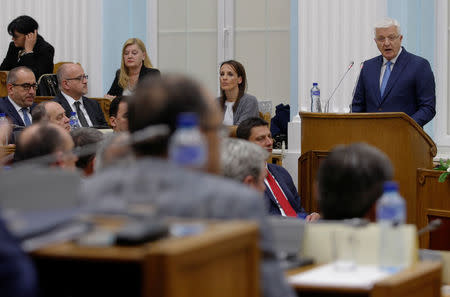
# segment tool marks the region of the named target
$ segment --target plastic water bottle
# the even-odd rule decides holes
[[[9,125],[9,122],[7,118],[6,117],[5,113],[0,113],[0,127],[4,125]],[[5,139],[1,139],[0,141],[0,145],[8,145],[8,135],[6,135]]]
[[[320,98],[320,90],[318,86],[318,83],[314,82],[316,83],[313,83],[313,87],[312,87],[310,92],[311,96],[311,112],[322,112]]]
[[[384,184],[384,192],[381,198],[377,201],[376,208],[376,213],[377,221],[380,226],[380,248],[379,259],[381,268],[390,272],[394,273],[403,268],[407,262],[406,259],[406,249],[403,234],[402,226],[405,222],[406,218],[406,205],[405,201],[398,192],[398,183],[390,181]]]
[[[80,128],[80,127],[76,113],[77,112],[71,112],[70,118],[69,119],[69,123],[72,131],[76,129]]]
[[[177,129],[170,140],[169,147],[169,159],[174,163],[184,167],[197,168],[203,168],[206,162],[207,157],[206,142],[198,127],[198,119],[195,113],[181,113],[177,119]]]

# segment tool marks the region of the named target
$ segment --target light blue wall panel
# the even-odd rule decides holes
[[[136,37],[142,39],[146,44],[146,29],[147,11],[146,0],[103,0],[103,33],[102,48],[103,64],[102,68],[103,72],[103,88],[105,95],[111,85],[116,71],[120,67],[121,59],[121,49],[124,42],[129,38]]]
[[[388,16],[397,19],[400,23],[403,36],[403,46],[410,52],[426,58],[430,63],[434,71],[436,29],[435,24],[435,0],[388,0]],[[432,137],[434,136],[433,129],[434,120],[432,121],[424,127],[425,131]]]

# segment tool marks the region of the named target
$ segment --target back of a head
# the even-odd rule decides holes
[[[152,77],[148,77],[138,84],[134,96],[130,100],[128,108],[129,126],[130,133],[138,131],[152,125],[165,124],[170,128],[170,135],[162,137],[155,138],[151,140],[134,144],[133,149],[137,155],[143,155],[166,156],[168,148],[168,142],[170,137],[176,129],[177,116],[181,113],[188,112],[194,112],[199,118],[199,125],[206,128],[209,114],[209,107],[205,93],[199,85],[189,78],[178,75],[168,75],[160,78]]]
[[[103,133],[96,129],[87,127],[83,127],[75,130],[70,133],[74,142],[75,147],[82,147],[86,145],[93,144],[97,143],[103,140],[104,136]],[[80,157],[76,163],[77,168],[85,169],[88,165],[90,161],[95,157],[95,153]]]
[[[269,155],[267,151],[255,144],[245,140],[233,138],[224,138],[222,142],[221,158],[222,172],[223,176],[237,180],[239,182],[243,182],[244,178],[248,176],[252,176],[257,180],[260,175],[262,170],[265,170],[265,163]]]
[[[118,96],[112,100],[110,105],[109,112],[109,117],[116,117],[117,115],[119,105],[121,102],[123,97],[122,96]]]
[[[266,126],[268,127],[269,125],[266,121],[258,117],[253,117],[245,120],[240,123],[237,128],[236,133],[237,138],[248,140],[250,138],[251,134],[251,130],[253,127]]]
[[[16,145],[15,158],[14,156],[15,161],[21,161],[30,159],[51,154],[63,147],[64,139],[62,128],[52,124],[42,123],[35,124],[24,129],[20,135]]]
[[[31,114],[32,114],[32,122],[35,123],[45,122],[49,120],[49,118],[46,111],[46,107],[44,107],[48,104],[55,103],[51,101],[43,101],[34,107]]]
[[[321,163],[318,174],[318,179],[319,205],[324,219],[333,220],[356,218],[361,218],[367,215],[369,211],[373,206],[378,198],[382,195],[384,182],[393,178],[393,169],[390,161],[386,155],[376,148],[364,143],[357,143],[346,146],[338,146],[331,151],[326,160]]]

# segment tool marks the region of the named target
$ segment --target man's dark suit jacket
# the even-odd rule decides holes
[[[109,91],[107,93],[108,95],[117,96],[121,96],[123,92],[123,88],[119,86],[118,82],[119,82],[120,69],[118,69],[114,80],[111,86]],[[160,76],[160,72],[158,69],[154,68],[147,68],[144,66],[142,66],[139,75],[139,79],[137,80],[141,81],[144,77],[149,76]]]
[[[352,102],[352,112],[404,112],[413,118],[418,124],[422,126],[429,122],[435,115],[436,98],[435,93],[435,80],[429,62],[425,59],[407,52],[403,47],[402,51],[398,57],[394,65],[385,90],[383,97],[381,97],[380,86],[380,77],[383,60],[381,55],[364,62]]]
[[[108,126],[106,121],[102,110],[98,102],[92,99],[83,96],[82,98],[84,106],[94,127],[103,127],[107,128]],[[65,97],[64,97],[60,91],[55,97],[52,101],[58,102],[64,109],[67,117],[70,118],[71,112],[73,111]]]
[[[17,241],[8,231],[5,226],[4,222],[0,219],[0,296],[5,297],[31,297],[38,296],[38,292],[36,272],[32,263],[28,256],[22,251]]]
[[[18,59],[18,52],[24,48],[19,48],[15,47],[14,42],[10,43],[6,56],[0,66],[0,70],[6,70],[8,71],[16,67],[22,66],[26,66],[32,70],[35,76],[37,82],[42,74],[53,73],[53,66],[54,50],[53,46],[44,40],[42,36],[38,35],[36,43],[33,49],[33,53],[28,54],[24,55]]]
[[[301,200],[298,194],[297,190],[289,173],[286,169],[280,166],[273,164],[268,163],[268,169],[272,175],[278,183],[286,196],[289,202],[292,207],[296,212],[299,217],[305,218],[307,214],[306,213],[301,206]],[[268,187],[266,186],[264,197],[266,201],[266,205],[268,206],[269,214],[274,215],[282,215],[279,209],[275,198]]]
[[[20,126],[25,126],[24,122],[15,108],[9,100],[7,96],[6,97],[0,98],[0,113],[5,113],[6,116],[11,120],[12,124],[14,124]],[[33,104],[30,108],[30,114],[32,110],[36,105],[34,102]]]

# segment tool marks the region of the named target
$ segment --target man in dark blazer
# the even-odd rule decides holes
[[[31,125],[32,120],[31,111],[35,105],[34,101],[36,93],[36,88],[37,86],[35,77],[32,71],[28,68],[24,66],[13,68],[8,74],[7,79],[7,88],[8,96],[0,98],[0,113],[4,113],[10,119],[11,123],[17,126],[26,126]]]
[[[316,212],[308,215],[301,206],[301,201],[298,192],[288,171],[284,168],[275,164],[267,164],[267,176],[265,180],[265,186],[264,196],[268,208],[269,214],[273,215],[294,216],[304,218],[308,221],[313,221],[321,217]],[[245,139],[258,145],[265,149],[270,153],[272,152],[273,139],[267,122],[260,118],[255,117],[243,121],[238,127],[236,133],[238,138]],[[287,205],[284,200],[287,200]]]
[[[421,126],[429,122],[434,116],[436,112],[435,80],[429,62],[425,59],[407,52],[401,45],[402,37],[399,24],[396,20],[388,18],[375,27],[375,41],[381,55],[364,62],[352,102],[352,112],[403,112],[409,115]]]
[[[95,100],[83,96],[88,92],[88,78],[80,64],[72,63],[65,63],[58,70],[57,75],[60,92],[55,97],[54,101],[60,103],[66,112],[66,116],[70,118],[72,112],[76,112],[80,126],[87,127],[109,127],[104,117],[104,115],[100,106]]]

